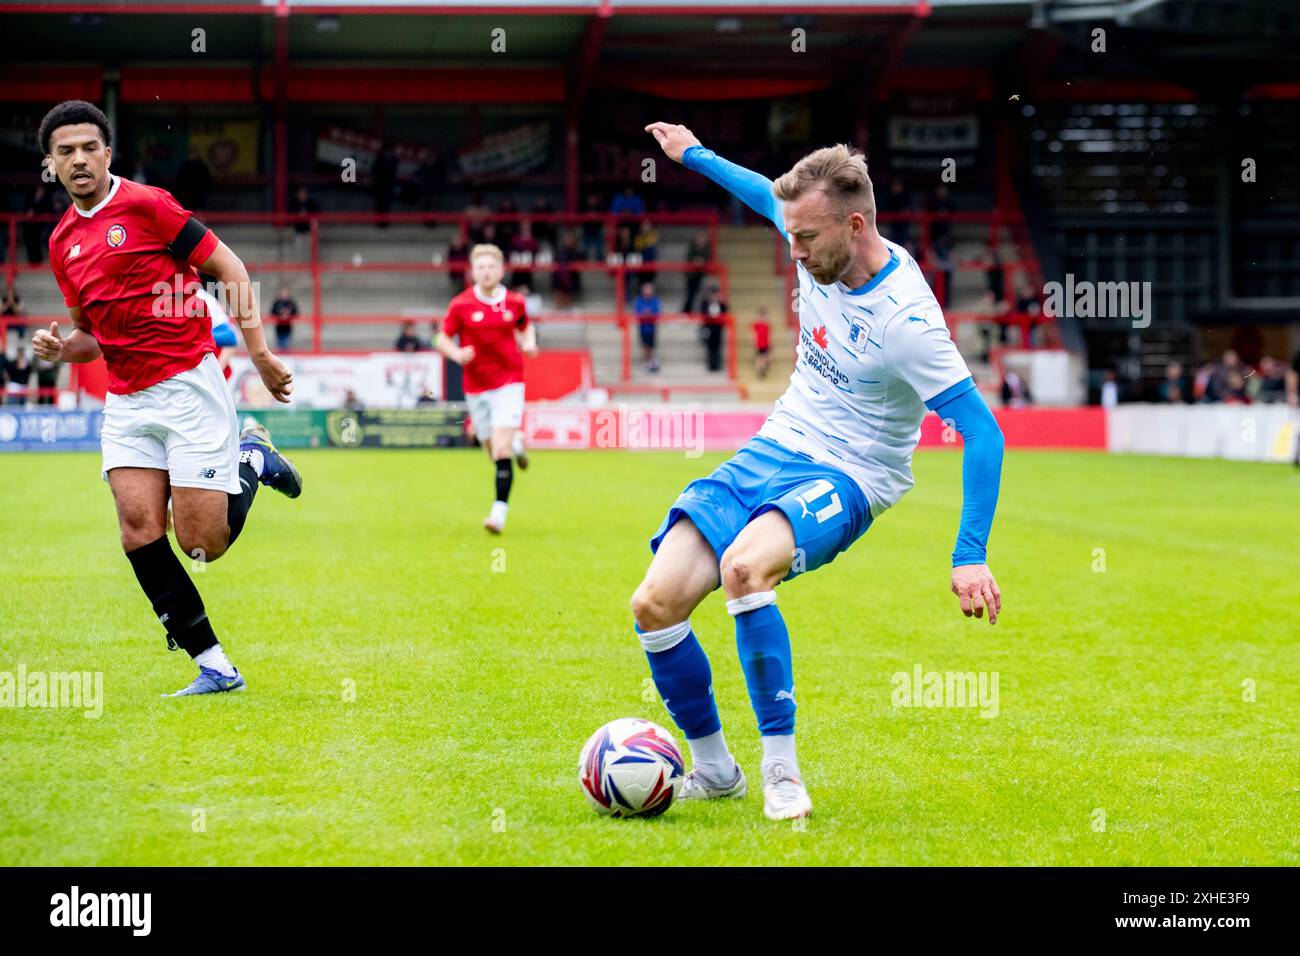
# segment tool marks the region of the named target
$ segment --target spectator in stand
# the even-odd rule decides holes
[[[23,405],[27,404],[26,390],[29,388],[33,370],[26,352],[20,348],[14,359],[8,361],[6,372],[7,382],[6,386],[7,398],[7,403],[11,405]]]
[[[345,395],[343,403],[344,408],[354,411],[364,411],[364,405],[353,388],[349,388],[345,390]]]
[[[641,284],[640,292],[634,304],[634,312],[638,319],[640,339],[642,347],[644,368],[647,372],[656,373],[660,371],[660,364],[656,356],[657,325],[661,314],[661,303],[655,292],[654,282],[646,281]]]
[[[522,266],[522,268],[516,268],[511,277],[511,285],[525,284],[531,287],[534,281],[531,267],[536,260],[541,247],[533,232],[531,221],[523,218],[519,223],[518,232],[511,241],[508,250],[508,260],[514,265]]]
[[[1245,377],[1239,369],[1230,370],[1225,379],[1221,400],[1226,404],[1250,404],[1251,400],[1247,393]]]
[[[1263,356],[1259,364],[1257,374],[1247,379],[1247,392],[1251,400],[1270,404],[1285,401],[1286,393],[1286,363],[1268,356]]]
[[[951,215],[954,211],[954,207],[950,199],[948,185],[942,183],[936,187],[930,207],[932,213],[938,215]],[[936,246],[941,243],[948,243],[952,232],[952,226],[950,221],[945,219],[934,219],[930,225],[930,241],[932,246]]]
[[[544,247],[554,250],[557,244],[557,237],[556,224],[547,217],[554,214],[554,209],[550,201],[545,196],[539,196],[533,204],[531,211],[535,218],[533,233],[540,244]]]
[[[991,244],[986,246],[986,252],[988,265],[986,271],[987,292],[986,298],[997,312],[1005,311],[1007,303],[1005,273],[998,251]]]
[[[912,211],[912,201],[904,179],[900,176],[895,176],[890,180],[889,191],[884,206],[885,211],[892,213],[904,213]],[[889,240],[899,245],[905,246],[909,243],[911,236],[911,223],[904,221],[890,221],[888,228],[888,236]]]
[[[293,334],[293,321],[299,316],[299,310],[288,285],[281,285],[277,298],[271,308],[271,313],[276,322],[275,328],[277,343],[277,352],[289,352]]]
[[[290,203],[289,212],[298,215],[314,215],[319,212],[319,204],[315,198],[311,197],[306,186],[299,186],[295,194],[294,200]],[[310,223],[304,220],[295,223],[293,228],[297,233],[304,234],[310,232]]]
[[[484,242],[482,230],[486,220],[491,214],[491,210],[487,205],[481,192],[475,192],[471,197],[470,203],[464,210],[468,228],[467,241],[470,245]]]
[[[643,219],[633,241],[633,248],[640,256],[642,263],[652,263],[657,262],[658,235],[649,219]],[[657,272],[653,270],[643,270],[637,278],[640,284],[657,282]]]
[[[932,248],[933,258],[943,276],[941,289],[935,290],[941,308],[946,309],[951,301],[954,277],[951,239],[945,236],[942,240],[935,242]]]
[[[990,314],[995,317],[993,323],[981,323],[981,334],[983,341],[983,360],[987,362],[991,354],[993,333],[991,328],[996,326],[998,345],[1005,345],[1007,341],[1007,328],[1002,320],[1011,309],[1007,298],[1005,272],[996,249],[991,244],[986,246],[987,259],[985,305]]]
[[[417,406],[437,404],[438,400],[430,388],[425,387],[422,391],[416,402]]]
[[[417,170],[416,175],[420,191],[419,207],[421,211],[436,211],[439,207],[441,197],[446,187],[446,171],[441,152],[435,147],[430,147]],[[425,226],[434,227],[438,224],[430,222]]]
[[[1035,321],[1041,312],[1041,303],[1038,296],[1031,287],[1027,275],[1023,272],[1017,272],[1014,284],[1016,292],[1014,307],[1014,316],[1018,319],[1022,316],[1026,316]],[[1023,348],[1032,347],[1036,325],[1032,321],[1024,326],[1017,326],[1022,338],[1018,345]]]
[[[508,254],[514,240],[520,229],[518,221],[513,219],[497,220],[495,243]],[[514,216],[519,212],[512,196],[506,196],[498,202],[497,213],[504,216]]]
[[[6,287],[3,297],[0,301],[0,318],[3,318],[10,333],[15,334],[20,341],[26,337],[26,324],[22,321],[24,314],[21,298],[18,294],[15,285]],[[0,338],[0,354],[6,350],[6,342]]]
[[[566,229],[556,256],[556,266],[552,274],[552,289],[555,294],[557,308],[569,308],[575,299],[581,297],[582,283],[582,273],[572,265],[585,260],[584,251],[579,247],[578,232]]]
[[[200,211],[208,208],[208,197],[212,182],[212,177],[206,164],[195,149],[190,148],[187,158],[178,169],[176,182],[175,197],[184,209]]]
[[[1112,370],[1107,370],[1100,391],[1100,403],[1103,408],[1113,408],[1119,403],[1119,390],[1116,373]]]
[[[376,156],[372,168],[372,186],[375,212],[381,216],[377,224],[379,228],[387,228],[389,221],[385,217],[391,210],[397,181],[398,159],[393,145],[385,140]]]
[[[37,357],[35,363],[36,385],[41,392],[37,399],[37,404],[44,405],[53,405],[56,400],[52,390],[56,389],[60,363],[48,361]]]
[[[727,304],[721,299],[720,290],[712,286],[706,293],[704,301],[701,306],[702,324],[702,336],[706,349],[706,366],[709,371],[714,372],[721,370],[723,337],[728,311]]]
[[[1300,351],[1297,351],[1289,368],[1286,372],[1286,402],[1293,408],[1300,407]],[[1297,442],[1297,464],[1300,464],[1300,438]]]
[[[544,309],[544,302],[542,296],[533,290],[529,283],[518,283],[514,288],[515,293],[523,298],[525,302],[525,309],[530,322],[536,323]],[[540,335],[541,330],[540,325],[536,331]]]
[[[706,230],[700,229],[692,236],[686,254],[686,259],[689,264],[702,266],[708,263],[710,256],[709,235]],[[694,309],[701,285],[705,276],[705,272],[701,270],[686,272],[686,292],[681,311],[685,313],[691,313]]]
[[[617,264],[632,265],[636,264],[635,240],[630,226],[623,222],[616,229],[613,243],[609,253],[610,258]],[[629,304],[635,296],[636,283],[636,275],[629,272],[624,272],[621,277],[624,284],[624,301]]]
[[[500,248],[499,243],[499,231],[496,223],[490,221],[482,224],[479,229],[480,234],[482,237],[482,243],[496,245]]]
[[[27,221],[22,224],[21,230],[29,264],[36,265],[43,263],[48,241],[54,225],[54,221]],[[51,215],[55,212],[54,196],[49,184],[42,182],[36,183],[25,211],[30,215]],[[0,245],[7,247],[7,236],[0,235]]]
[[[756,318],[753,324],[755,355],[755,369],[757,376],[761,379],[765,378],[770,368],[770,327],[767,308],[759,307],[756,313]]]
[[[1191,395],[1190,389],[1184,371],[1183,365],[1177,361],[1172,361],[1167,364],[1164,378],[1158,387],[1158,398],[1162,403],[1179,404],[1189,402]]]
[[[130,180],[143,185],[149,183],[150,177],[148,170],[148,151],[144,144],[140,144],[137,149],[135,162],[130,176]]]
[[[1032,403],[1032,397],[1027,385],[1021,377],[1014,370],[1007,370],[1004,375],[1001,390],[1001,396],[1003,407],[1022,408]]]
[[[1198,391],[1201,401],[1208,403],[1224,403],[1234,399],[1236,390],[1235,386],[1240,385],[1240,397],[1236,400],[1244,399],[1244,370],[1238,355],[1234,350],[1230,349],[1224,352],[1220,362],[1207,364],[1198,374]]]
[[[448,248],[447,261],[451,268],[448,274],[450,283],[454,293],[460,293],[468,284],[467,271],[468,270],[470,245],[463,230]]]
[[[394,345],[394,350],[400,352],[418,352],[423,350],[423,344],[417,334],[415,320],[406,320],[403,325]]]
[[[605,261],[605,250],[604,223],[598,219],[592,219],[582,222],[582,246],[584,257],[587,261],[601,262]],[[597,194],[592,193],[587,196],[584,213],[589,216],[601,214],[602,210],[600,198]]]
[[[630,185],[624,187],[623,191],[614,197],[611,203],[610,212],[616,215],[643,216],[646,211],[644,202]]]

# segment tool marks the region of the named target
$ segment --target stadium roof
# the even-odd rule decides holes
[[[784,76],[833,73],[874,82],[894,69],[990,68],[1020,84],[1027,78],[1121,77],[1159,79],[1218,94],[1249,82],[1296,82],[1300,24],[1295,0],[1260,0],[1231,4],[1194,0],[1130,0],[1121,4],[1087,0],[839,0],[704,0],[517,0],[508,3],[452,0],[435,5],[415,0],[209,0],[192,3],[158,0],[0,1],[0,17],[12,42],[6,58],[12,72],[40,64],[108,67],[199,62],[190,47],[193,28],[207,31],[203,66],[240,63],[269,64],[280,54],[293,64],[347,65],[416,64],[427,67],[551,66],[590,78],[594,70],[744,71]],[[1111,56],[1096,56],[1089,49],[1090,33],[1100,23],[1108,28]],[[503,57],[488,48],[492,29],[505,28],[509,52]],[[806,29],[806,55],[791,56],[791,31]]]

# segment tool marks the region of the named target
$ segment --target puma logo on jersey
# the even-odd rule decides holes
[[[65,260],[75,258],[80,255],[81,247],[79,243],[69,248],[65,257]]]

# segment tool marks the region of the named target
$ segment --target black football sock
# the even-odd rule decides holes
[[[239,467],[239,477],[242,491],[234,494],[228,494],[228,506],[227,519],[229,530],[228,547],[232,545],[241,532],[259,486],[258,474],[249,462],[240,462]]]
[[[496,475],[495,480],[497,501],[508,502],[513,478],[513,460],[509,457],[496,460]]]
[[[182,648],[193,658],[218,643],[200,596],[165,536],[127,553],[141,587],[149,599],[157,616],[166,629],[169,649]]]

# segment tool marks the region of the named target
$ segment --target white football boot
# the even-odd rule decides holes
[[[731,781],[725,784],[720,784],[708,777],[698,768],[687,773],[678,796],[678,800],[700,800],[744,797],[747,793],[747,780],[738,763],[735,768],[735,775]]]
[[[777,820],[795,819],[809,816],[812,811],[811,801],[806,788],[802,781],[788,770],[785,764],[778,762],[762,765],[762,772],[764,803],[764,814],[768,819]]]
[[[529,457],[524,442],[522,432],[517,431],[512,441],[512,453],[520,470],[526,470],[529,465]]]
[[[500,534],[504,529],[507,513],[507,506],[505,502],[497,501],[492,504],[489,515],[484,519],[483,524],[488,531],[494,534]]]

